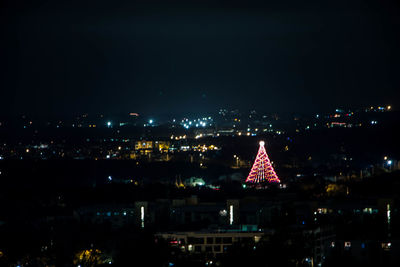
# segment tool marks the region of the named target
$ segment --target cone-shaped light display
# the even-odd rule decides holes
[[[257,156],[250,172],[245,182],[248,183],[261,183],[265,182],[276,183],[280,183],[280,181],[276,173],[273,168],[264,146],[265,145],[264,141],[260,141],[260,145]]]

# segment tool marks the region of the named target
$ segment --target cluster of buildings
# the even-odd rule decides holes
[[[158,229],[155,237],[166,242],[171,248],[175,248],[188,257],[192,255],[215,261],[234,244],[241,244],[256,249],[259,244],[271,242],[273,236],[284,230],[288,236],[286,242],[294,242],[299,236],[307,243],[301,244],[310,250],[303,260],[309,261],[309,266],[323,266],[324,262],[334,257],[350,255],[362,263],[371,260],[383,260],[383,255],[390,255],[392,260],[398,260],[400,249],[400,242],[399,237],[390,235],[393,222],[393,217],[397,217],[396,209],[397,205],[396,199],[374,197],[361,201],[357,199],[342,201],[331,200],[327,201],[300,200],[293,194],[282,192],[274,196],[247,196],[240,198],[217,201],[193,195],[185,198],[169,199],[157,199],[145,201],[136,201],[130,204],[94,205],[80,207],[74,210],[73,217],[83,223],[95,225],[108,225],[113,229],[130,227]],[[370,232],[371,228],[365,228],[357,229],[357,225],[370,224],[372,221],[377,233]]]
[[[100,115],[95,116],[83,114],[71,120],[58,120],[50,122],[42,122],[32,119],[25,115],[14,122],[0,121],[0,130],[3,136],[0,140],[0,159],[12,158],[17,159],[31,158],[48,159],[52,158],[99,159],[107,158],[122,159],[136,158],[137,154],[148,154],[155,151],[159,152],[184,151],[195,150],[193,146],[199,146],[201,143],[191,144],[190,140],[199,140],[209,137],[216,138],[226,136],[238,137],[243,136],[248,136],[252,137],[266,134],[281,135],[290,137],[298,133],[305,133],[311,130],[329,128],[375,127],[385,123],[386,115],[393,111],[391,106],[380,106],[357,110],[337,109],[332,113],[309,116],[300,115],[280,116],[276,114],[261,114],[254,110],[247,113],[242,113],[237,110],[220,109],[217,115],[192,119],[146,118],[136,113],[111,117]],[[207,150],[216,150],[221,148],[217,146],[213,148],[208,145]]]

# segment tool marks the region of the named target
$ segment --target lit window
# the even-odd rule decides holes
[[[351,246],[351,242],[347,241],[346,243],[345,241],[344,247],[346,248],[350,248]]]
[[[227,216],[227,210],[220,210],[219,213],[220,216]]]
[[[381,245],[384,250],[390,250],[391,248],[391,242],[384,242],[386,243],[382,243]]]

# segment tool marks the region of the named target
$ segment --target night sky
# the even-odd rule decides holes
[[[223,107],[244,110],[255,109],[271,112],[305,112],[332,109],[336,107],[356,107],[380,104],[400,105],[400,29],[400,10],[395,1],[218,1],[103,1],[14,1],[2,2],[0,17],[1,43],[0,112],[8,115],[24,113],[65,115],[79,112],[114,113],[133,112],[156,114],[211,112]]]

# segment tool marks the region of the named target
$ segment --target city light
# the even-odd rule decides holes
[[[393,1],[321,1],[317,3],[254,1],[107,1],[32,1],[13,1],[1,17],[5,57],[0,58],[5,66],[1,80],[0,153],[0,267],[56,266],[81,267],[108,266],[209,267],[294,266],[299,267],[354,266],[400,266],[400,141],[399,75],[399,39],[400,6]]]
[[[233,210],[233,205],[230,205],[229,208],[229,224],[232,225],[233,225],[233,217],[234,219],[233,214],[234,211]]]
[[[144,206],[141,206],[140,211],[141,226],[141,228],[144,228],[144,224],[145,214]]]

